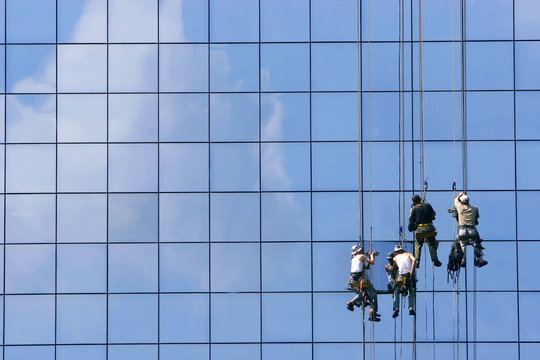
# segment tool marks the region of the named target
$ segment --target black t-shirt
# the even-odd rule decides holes
[[[432,207],[428,202],[425,202],[419,206],[413,205],[410,215],[409,219],[409,223],[408,227],[409,231],[413,231],[417,229],[418,224],[424,224],[431,223],[435,218],[435,212]]]

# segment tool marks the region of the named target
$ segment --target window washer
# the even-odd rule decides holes
[[[474,265],[480,268],[488,264],[488,262],[483,259],[483,248],[481,244],[481,240],[478,232],[475,226],[478,224],[479,212],[477,207],[469,204],[469,196],[462,192],[454,200],[454,205],[457,211],[457,218],[459,226],[458,237],[462,250],[463,254],[465,254],[466,246],[471,244],[474,248],[474,254],[475,256]],[[461,263],[461,267],[465,267],[466,262],[464,257]]]
[[[362,246],[358,245],[354,245],[351,250],[351,269],[349,285],[356,289],[357,295],[345,305],[349,311],[354,311],[354,305],[360,307],[365,296],[370,304],[369,320],[371,321],[380,322],[380,314],[377,313],[378,308],[377,295],[376,291],[365,276],[365,268],[366,270],[370,263],[372,266],[375,262],[375,256],[379,254],[375,252],[368,253],[369,257],[364,255]]]
[[[416,279],[414,271],[417,259],[410,253],[406,253],[404,248],[398,244],[394,249],[393,267],[397,269],[397,278],[393,294],[393,318],[395,318],[399,315],[400,299],[401,294],[408,296],[409,306],[409,315],[416,315],[415,309],[416,291]]]
[[[430,251],[431,259],[435,267],[439,267],[442,265],[438,258],[437,254],[438,242],[435,238],[437,234],[436,229],[433,225],[432,221],[435,219],[436,213],[427,201],[422,201],[419,195],[415,194],[412,198],[413,204],[410,211],[408,230],[411,232],[416,231],[415,251],[416,265],[417,269],[419,267],[423,243],[426,241]]]
[[[395,253],[392,252],[388,253],[387,258],[388,264],[385,265],[385,269],[387,274],[388,282],[388,293],[389,293],[393,294],[397,278],[398,268],[392,265],[394,265],[394,261]]]

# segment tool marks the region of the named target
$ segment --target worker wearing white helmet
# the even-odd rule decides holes
[[[478,223],[479,214],[478,207],[469,204],[470,199],[468,195],[463,192],[454,199],[454,205],[457,211],[457,218],[459,226],[458,239],[460,243],[463,253],[465,253],[465,249],[467,245],[472,245],[474,249],[475,260],[474,261],[475,266],[481,267],[486,265],[489,263],[483,259],[483,248],[480,242],[480,237],[476,227]],[[462,268],[466,265],[464,257],[461,264]]]

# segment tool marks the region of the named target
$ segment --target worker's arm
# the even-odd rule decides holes
[[[371,252],[370,257],[367,261],[368,263],[373,265],[375,262],[375,257],[373,252]]]
[[[412,276],[416,267],[416,261],[417,261],[415,257],[410,253],[407,253],[408,257],[412,260],[412,266],[410,274]]]

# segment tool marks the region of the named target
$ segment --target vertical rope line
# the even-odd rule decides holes
[[[399,224],[400,242],[402,246],[405,246],[406,240],[404,231],[405,223],[405,180],[405,147],[404,136],[405,132],[404,107],[404,78],[405,74],[404,67],[404,4],[403,0],[399,0],[399,5],[399,185],[400,189],[399,200]]]
[[[419,97],[419,107],[420,129],[420,173],[421,171],[420,180],[420,188],[424,189],[425,171],[425,133],[424,120],[424,81],[423,48],[423,0],[419,0],[419,86],[420,90]],[[424,196],[425,198],[425,191]]]

